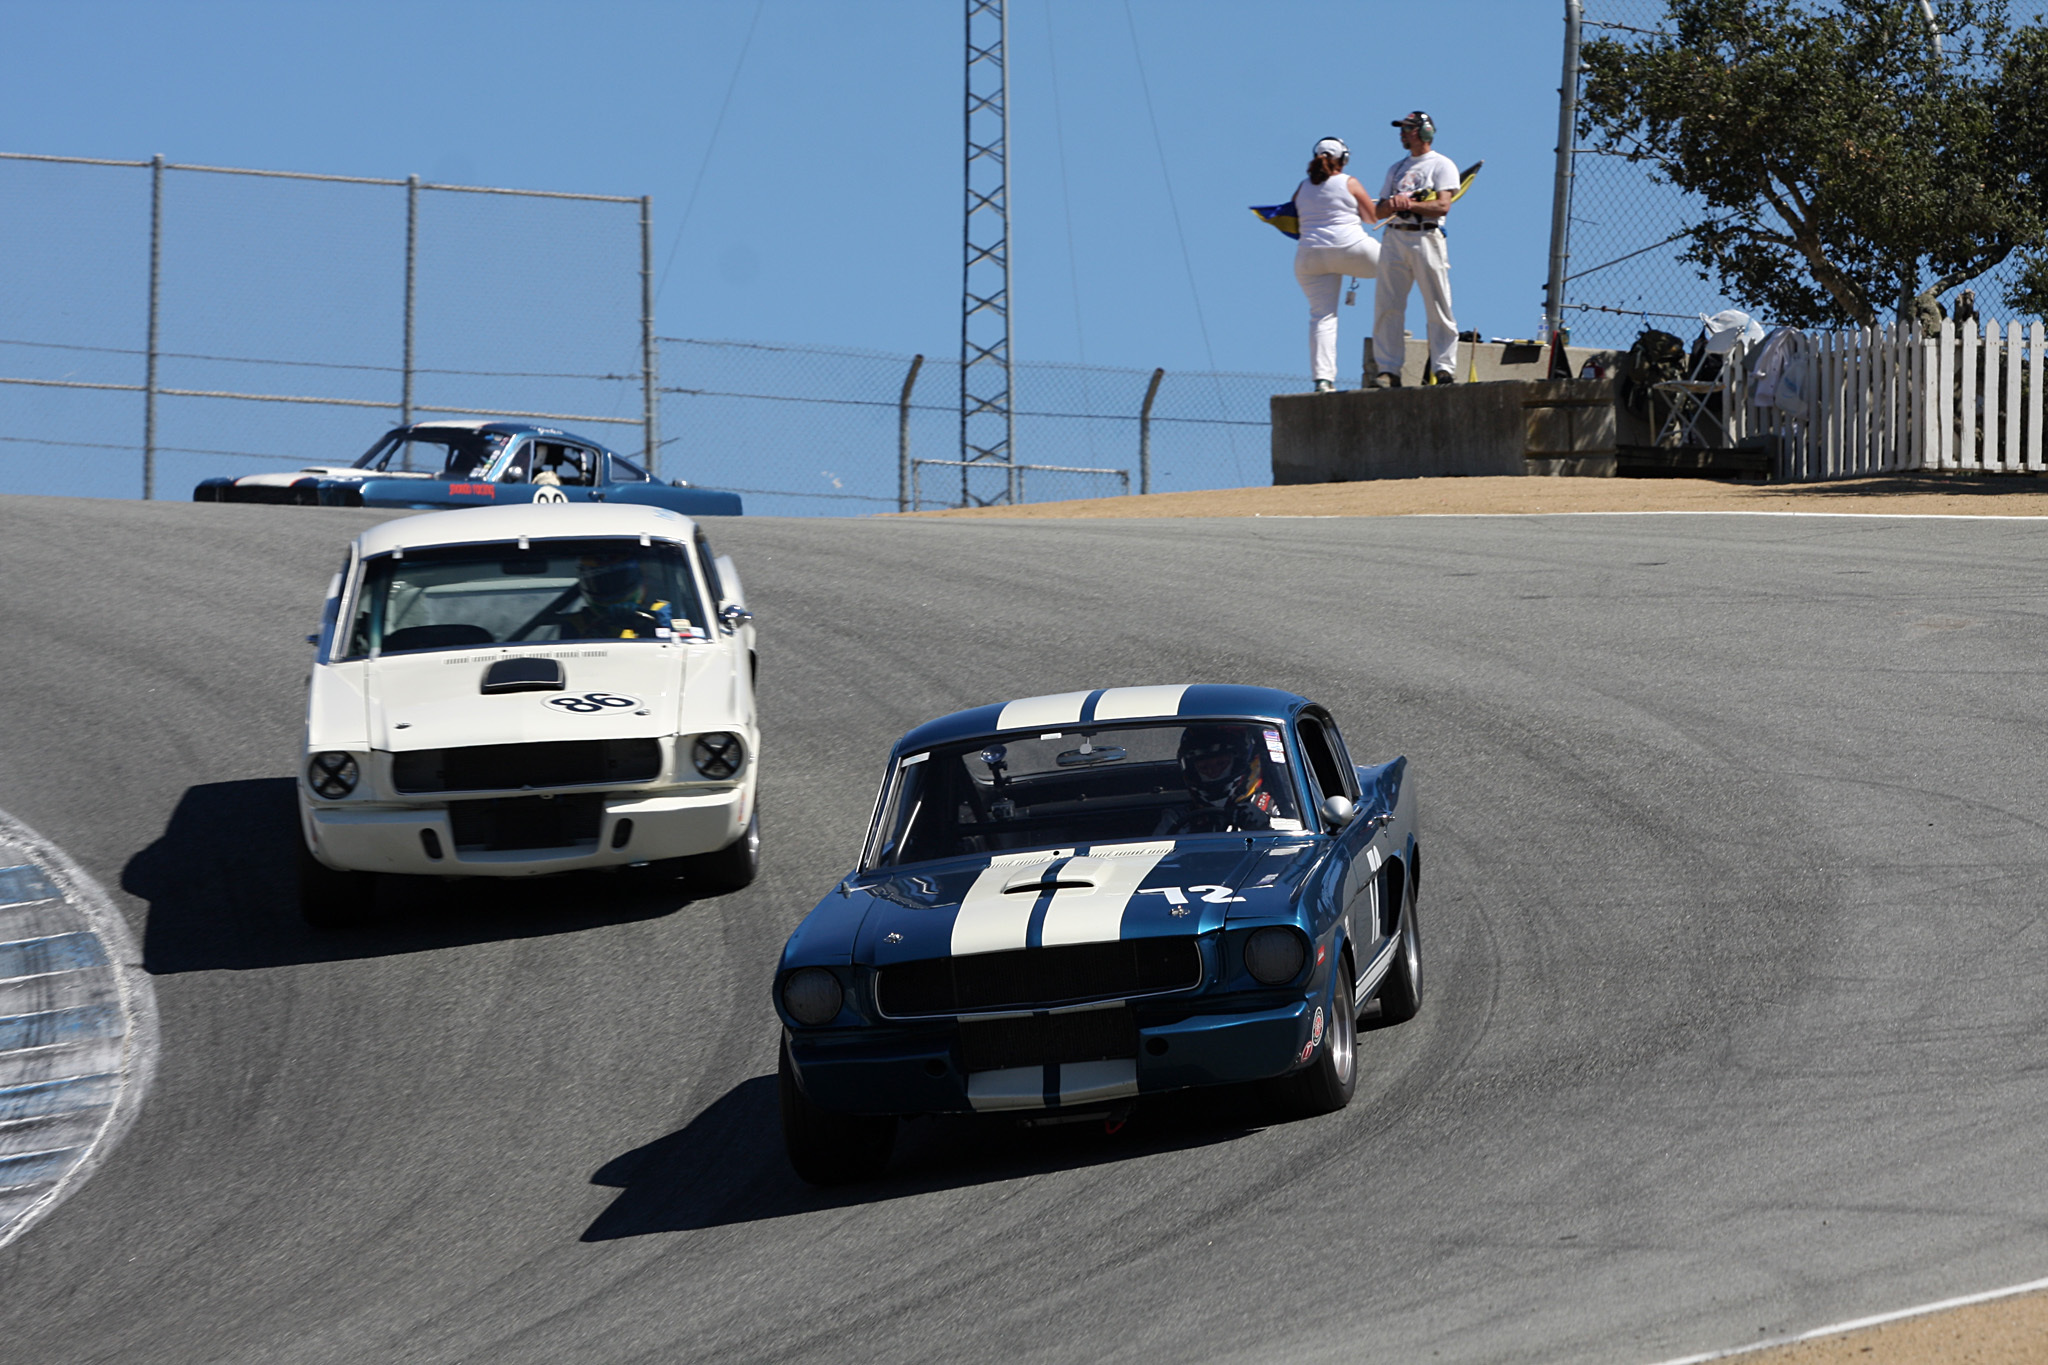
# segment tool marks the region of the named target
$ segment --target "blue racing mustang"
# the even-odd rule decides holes
[[[1148,1092],[1278,1078],[1297,1109],[1316,1114],[1345,1106],[1355,1088],[1357,1019],[1403,1022],[1420,1007],[1421,967],[1414,901],[1420,878],[1415,796],[1404,759],[1355,767],[1330,713],[1301,696],[1262,687],[1199,685],[1124,687],[1030,698],[958,712],[915,728],[895,743],[859,865],[815,907],[787,941],[772,991],[784,1028],[779,1068],[782,1123],[789,1158],[801,1177],[820,1184],[872,1177],[888,1162],[898,1115],[1003,1110],[1031,1120],[1118,1114]]]
[[[428,509],[501,505],[536,501],[607,502],[655,506],[693,517],[742,514],[741,498],[737,493],[658,481],[636,463],[588,439],[559,429],[522,422],[464,420],[416,423],[391,430],[350,466],[312,466],[292,471],[204,479],[195,489],[194,501],[242,502]]]

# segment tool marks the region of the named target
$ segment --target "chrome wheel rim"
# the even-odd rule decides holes
[[[1415,929],[1413,900],[1411,895],[1405,904],[1402,926],[1404,964],[1410,989],[1419,1000],[1421,985],[1421,967],[1419,955],[1419,936]]]
[[[1346,1002],[1338,998],[1344,994],[1345,981],[1340,977],[1338,984],[1339,990],[1333,993],[1331,1008],[1333,1017],[1329,1045],[1333,1067],[1340,1083],[1349,1084],[1355,1060],[1355,1044],[1356,1024],[1354,1011],[1346,1006]]]

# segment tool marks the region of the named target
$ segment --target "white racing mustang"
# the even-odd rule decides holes
[[[542,503],[430,514],[381,524],[359,535],[328,591],[310,684],[298,793],[303,841],[301,908],[311,924],[336,928],[362,912],[375,874],[516,876],[672,861],[695,891],[717,893],[749,884],[759,864],[754,629],[731,559],[715,556],[693,520],[662,508]]]

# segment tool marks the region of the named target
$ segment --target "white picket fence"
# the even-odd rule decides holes
[[[1945,319],[1937,335],[1898,325],[1796,336],[1786,372],[1806,401],[1804,414],[1791,416],[1784,407],[1755,407],[1754,350],[1723,371],[1723,411],[1729,414],[1727,445],[1764,433],[1779,437],[1779,477],[1795,480],[1821,480],[1899,471],[1950,470],[2021,473],[2043,471],[2043,364],[2048,345],[2042,322],[1961,323]]]

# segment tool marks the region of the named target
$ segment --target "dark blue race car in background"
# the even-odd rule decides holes
[[[788,939],[772,990],[783,1027],[779,1085],[786,1148],[797,1173],[816,1184],[867,1178],[887,1164],[898,1116],[950,1112],[1006,1112],[1030,1122],[1119,1115],[1143,1095],[1188,1087],[1274,1079],[1297,1112],[1326,1113],[1348,1104],[1357,1079],[1357,1020],[1400,1023],[1418,1011],[1422,981],[1415,904],[1421,874],[1415,796],[1405,759],[1356,767],[1330,714],[1304,697],[1266,688],[1200,685],[1114,688],[1024,699],[955,713],[913,729],[895,744],[859,865],[822,900]]]
[[[689,516],[741,515],[741,497],[736,493],[656,480],[638,464],[586,438],[555,428],[520,422],[466,420],[417,423],[391,430],[351,466],[313,466],[294,471],[205,479],[195,488],[194,501],[241,502],[427,509],[501,505],[536,501],[606,502],[656,506]]]

